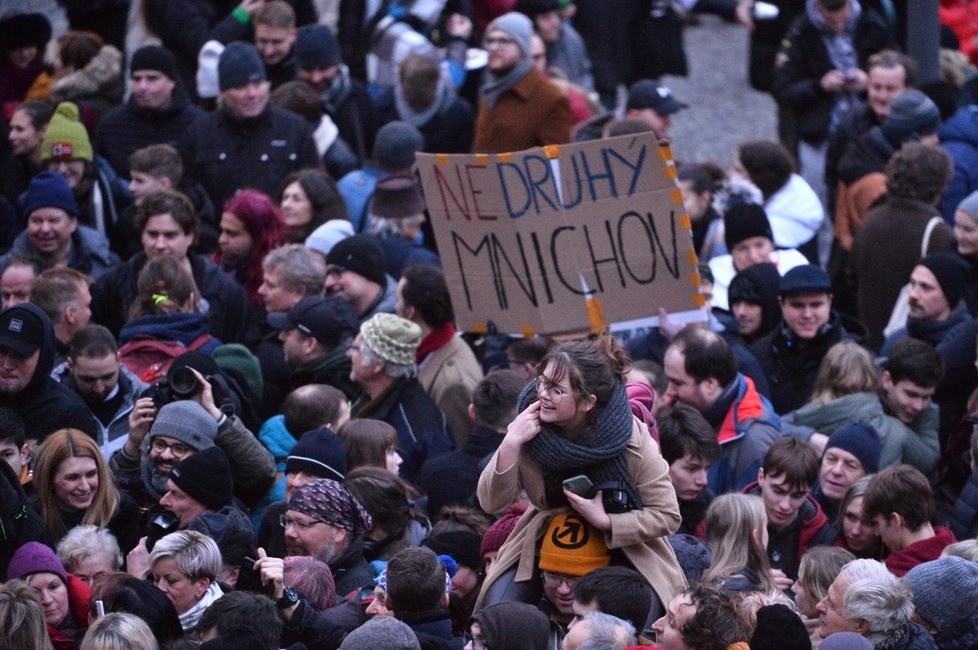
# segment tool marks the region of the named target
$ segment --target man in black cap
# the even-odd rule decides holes
[[[128,101],[105,114],[99,123],[93,143],[96,152],[107,160],[119,176],[129,178],[129,156],[137,150],[153,144],[175,144],[194,121],[205,115],[205,111],[191,102],[191,98],[180,82],[175,60],[170,50],[157,45],[150,45],[139,49],[133,54],[130,67],[131,94]]]
[[[337,297],[317,297],[304,297],[287,312],[275,312],[268,315],[268,323],[279,331],[279,337],[283,344],[284,357],[292,370],[291,381],[293,389],[310,384],[327,384],[342,390],[349,399],[356,399],[362,391],[349,379],[351,364],[345,353],[348,346],[357,333],[357,317],[349,303]]]
[[[51,378],[55,349],[53,329],[50,321],[41,309],[31,304],[21,304],[0,312],[0,406],[10,407],[24,419],[27,440],[39,443],[50,433],[63,428],[75,428],[83,431],[94,439],[98,440],[98,427],[80,397]]]
[[[263,62],[254,45],[234,41],[223,50],[218,63],[220,94],[220,109],[196,121],[186,132],[180,144],[180,152],[186,174],[202,184],[215,206],[220,206],[240,188],[249,187],[273,195],[284,177],[290,172],[319,165],[319,158],[308,123],[296,115],[269,105],[269,87]]]
[[[362,81],[351,76],[348,68],[341,59],[339,42],[331,29],[325,25],[307,25],[299,29],[294,47],[298,79],[304,81],[319,93],[325,111],[332,119],[338,128],[340,137],[350,145],[362,165],[372,148],[376,130],[373,105],[366,87]]]
[[[361,324],[378,312],[395,313],[397,281],[385,273],[386,259],[380,246],[369,235],[354,235],[339,242],[330,251],[326,259],[326,275],[325,290],[327,294],[341,297],[352,305]]]
[[[652,80],[641,80],[633,85],[629,91],[626,107],[625,119],[638,119],[646,122],[660,139],[668,140],[671,123],[671,116],[686,108],[687,104],[676,100],[667,87]]]
[[[751,349],[767,377],[771,391],[771,402],[776,412],[783,415],[804,405],[811,398],[817,371],[823,357],[831,346],[843,340],[857,338],[842,325],[842,317],[832,310],[832,285],[826,273],[815,265],[802,265],[791,270],[780,280],[779,299],[783,320],[773,331],[753,344]],[[858,324],[853,321],[854,331]]]

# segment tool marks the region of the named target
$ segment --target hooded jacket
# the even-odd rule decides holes
[[[18,477],[6,462],[0,462],[0,576],[6,577],[8,564],[15,551],[28,542],[37,541],[52,547],[53,543],[46,525],[35,510],[31,506]]]
[[[22,417],[28,437],[41,442],[51,433],[62,428],[76,428],[98,441],[98,427],[93,417],[79,396],[61,385],[50,376],[54,365],[55,349],[53,329],[49,319],[39,307],[29,303],[10,308],[29,311],[43,323],[44,342],[40,348],[36,367],[30,380],[23,390],[16,393],[0,394],[0,406],[10,407]]]
[[[141,316],[132,319],[123,326],[119,336],[119,343],[120,347],[131,341],[142,338],[148,338],[166,341],[175,341],[187,346],[200,337],[211,337],[197,349],[202,353],[212,357],[215,349],[221,345],[221,341],[210,334],[207,319],[203,314],[176,312],[167,314]]]
[[[110,249],[108,240],[95,230],[79,223],[71,237],[71,250],[67,263],[68,267],[97,278],[118,264],[118,258]],[[0,257],[0,269],[6,268],[10,253],[24,253],[37,260],[42,267],[49,266],[30,241],[26,229],[17,236],[8,254]]]
[[[82,69],[76,70],[53,82],[50,92],[50,99],[56,104],[65,101],[71,101],[77,104],[86,126],[90,132],[94,132],[99,118],[123,100],[125,88],[125,81],[123,77],[123,54],[112,45],[105,45]]]
[[[963,106],[937,130],[941,145],[953,160],[953,175],[944,192],[939,206],[942,215],[946,222],[953,224],[954,213],[961,201],[978,188],[978,109],[974,106]]]
[[[546,646],[549,633],[549,622],[546,616],[536,608],[523,603],[507,602],[483,608],[472,616],[471,622],[479,622],[487,647],[511,650],[538,650]]]
[[[760,306],[762,311],[761,323],[758,331],[748,337],[741,333],[741,338],[747,345],[766,335],[773,330],[781,318],[781,308],[778,299],[778,294],[780,283],[780,275],[777,268],[771,264],[764,263],[753,265],[737,273],[731,282],[728,291],[728,300],[732,307],[734,302],[743,301]]]

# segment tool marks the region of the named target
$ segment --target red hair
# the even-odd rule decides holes
[[[247,264],[235,274],[243,286],[252,304],[257,306],[262,304],[257,292],[263,281],[263,272],[262,261],[269,252],[282,245],[286,239],[286,226],[280,210],[273,200],[267,195],[255,189],[241,189],[223,205],[223,213],[231,213],[239,220],[252,239],[252,246]],[[223,256],[219,248],[213,258],[216,263],[221,264]]]

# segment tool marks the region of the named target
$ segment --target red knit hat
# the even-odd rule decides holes
[[[484,557],[489,552],[499,551],[513,531],[521,516],[526,512],[527,508],[526,504],[522,503],[515,503],[488,529],[483,538],[480,548],[480,555]]]

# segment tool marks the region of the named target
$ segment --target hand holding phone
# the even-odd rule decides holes
[[[579,475],[567,479],[562,482],[563,488],[583,498],[588,498],[592,497],[593,483],[586,475]]]

